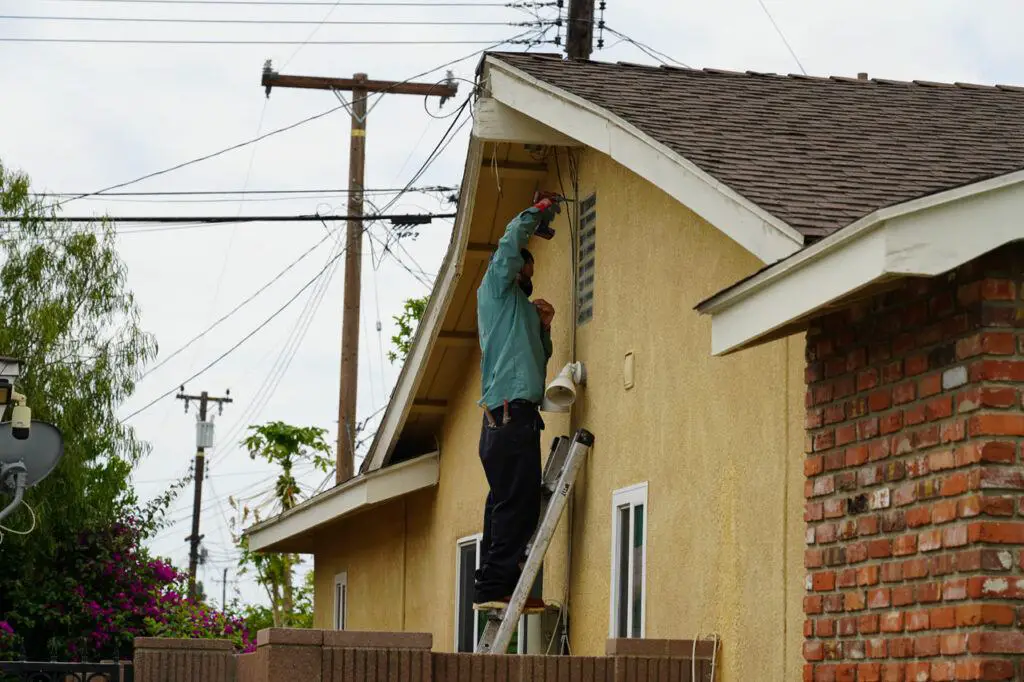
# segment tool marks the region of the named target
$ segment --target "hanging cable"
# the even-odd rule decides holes
[[[763,0],[758,0],[759,4],[773,26],[789,52],[796,62],[804,76],[808,74],[796,53],[795,52],[781,29],[773,17]]]

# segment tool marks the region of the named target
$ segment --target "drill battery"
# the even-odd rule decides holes
[[[556,213],[558,210],[558,204],[566,201],[565,197],[557,193],[547,191],[539,190],[534,193],[533,201],[535,205],[546,199],[556,206]],[[550,225],[550,220],[547,218],[542,218],[535,230],[534,234],[539,237],[548,240],[552,239],[555,235],[555,231]]]

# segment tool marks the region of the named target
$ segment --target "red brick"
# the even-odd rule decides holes
[[[915,586],[915,592],[916,602],[925,604],[937,602],[941,600],[941,584],[936,582],[919,584]]]
[[[857,666],[857,682],[881,682],[881,665],[876,663],[859,663]]]
[[[982,507],[981,501],[981,497],[977,495],[960,498],[957,502],[958,506],[958,513],[961,518],[970,518],[980,515]]]
[[[832,523],[824,523],[819,525],[814,529],[815,533],[815,539],[818,544],[828,544],[836,541],[838,534],[838,530],[836,524]]]
[[[980,450],[978,461],[989,463],[1014,463],[1016,460],[1016,444],[1005,442],[987,442],[979,444]]]
[[[866,640],[866,653],[869,658],[886,658],[888,655],[888,640],[879,638]]]
[[[900,632],[904,631],[904,613],[900,611],[893,611],[880,615],[880,628],[881,632],[889,633]]]
[[[913,655],[923,658],[927,658],[939,655],[939,635],[925,635],[924,637],[920,637],[913,640]],[[912,680],[927,680],[931,674],[932,664],[924,663],[911,664],[915,666],[922,666],[925,668],[919,668],[920,673],[914,673],[914,677],[908,678]],[[907,667],[907,676],[911,673]]]
[[[814,452],[830,449],[835,446],[835,431],[829,430],[818,434],[813,437],[813,450]]]
[[[866,467],[862,467],[858,472],[858,484],[862,487],[869,487],[878,483],[884,480],[884,468],[882,464]]]
[[[844,407],[842,404],[837,405],[832,405],[828,406],[824,409],[823,422],[826,425],[830,425],[844,421],[846,418]]]
[[[915,426],[919,424],[924,424],[928,419],[928,415],[925,409],[925,405],[922,401],[903,411],[903,426]]]
[[[856,627],[857,619],[855,616],[850,616],[839,619],[837,626],[837,633],[839,637],[848,637],[855,636],[857,633]]]
[[[903,607],[915,603],[914,587],[909,585],[900,586],[892,588],[892,605],[895,607]]]
[[[942,635],[940,638],[940,653],[945,656],[955,656],[966,652],[967,640],[966,633],[958,633],[956,634]],[[949,679],[956,679],[955,677]]]
[[[889,644],[890,656],[893,658],[910,658],[914,656],[914,639],[908,637],[891,639]]]
[[[881,574],[882,576],[882,581],[886,583],[899,582],[903,580],[903,566],[902,562],[892,562],[890,563],[882,564]]]
[[[836,630],[836,622],[834,619],[826,618],[816,620],[815,629],[816,636],[820,638],[829,638],[835,636]]]
[[[899,431],[903,426],[903,414],[899,412],[893,412],[885,415],[880,419],[880,430],[882,434],[890,434]]]
[[[824,596],[823,601],[823,608],[826,613],[838,613],[843,611],[844,604],[843,595],[841,594],[829,594]]]
[[[931,509],[931,519],[934,524],[943,524],[955,520],[958,515],[958,505],[957,500],[940,500],[933,505]]]
[[[957,680],[1011,680],[1014,676],[1014,662],[1005,660],[983,660],[975,658],[957,660]]]
[[[947,422],[941,425],[940,434],[940,439],[942,443],[949,443],[961,441],[966,438],[966,422],[961,420],[951,422]]]
[[[961,627],[973,627],[982,625],[1009,626],[1015,624],[1017,614],[1013,607],[997,604],[969,604],[956,607],[956,624]]]
[[[805,596],[803,601],[804,613],[810,615],[818,614],[822,613],[822,597],[819,595]]]
[[[815,550],[809,549],[805,551],[805,558],[804,562],[805,568],[821,568],[823,565],[823,554],[822,550]]]
[[[932,508],[926,505],[907,510],[906,515],[906,520],[908,528],[916,528],[930,524],[932,520]]]
[[[987,521],[971,522],[968,526],[968,534],[970,542],[983,542],[1003,544],[1024,544],[1024,523],[1018,523]]]
[[[856,677],[856,672],[857,664],[853,663],[843,663],[845,664],[840,664],[836,667],[835,682],[857,682]]]
[[[858,440],[869,440],[878,436],[880,431],[880,420],[876,417],[871,418],[860,421],[857,425],[857,436]]]
[[[951,629],[957,626],[957,609],[954,607],[942,607],[930,610],[930,621],[932,629]]]
[[[982,392],[980,387],[969,387],[957,394],[956,401],[957,411],[962,414],[976,410],[981,407],[981,398]]]
[[[930,674],[931,664],[927,661],[918,661],[908,663],[905,669],[904,680],[912,680],[916,682],[929,682],[931,678]],[[921,657],[921,646],[918,642],[922,638],[918,638],[914,647],[915,656]]]
[[[950,682],[956,680],[956,665],[954,661],[933,661],[931,664],[931,682]]]
[[[961,525],[948,526],[942,529],[942,546],[946,548],[962,547],[968,544],[968,529],[966,525],[960,524]]]
[[[996,355],[1013,355],[1016,350],[1016,344],[1013,334],[1009,332],[985,332],[982,336],[982,345],[985,353]]]
[[[824,660],[824,649],[822,641],[810,640],[803,643],[803,654],[806,661],[820,661]]]
[[[844,569],[838,573],[836,584],[839,589],[843,589],[857,586],[856,585],[856,569],[851,568],[849,569]]]
[[[901,360],[896,360],[886,364],[882,368],[882,384],[888,384],[900,380],[903,376],[903,364]]]
[[[925,372],[929,369],[929,361],[927,353],[919,353],[906,358],[904,365],[904,371],[906,376],[913,376],[921,374]]]
[[[1014,280],[1003,279],[987,278],[981,282],[981,291],[980,295],[982,300],[997,301],[1012,301],[1016,299],[1016,286]]]
[[[861,634],[876,634],[879,629],[879,616],[876,614],[869,614],[858,617],[857,622],[858,632]]]
[[[936,424],[918,430],[913,433],[914,448],[921,449],[930,447],[937,445],[941,442],[941,430],[940,426]]]
[[[879,583],[880,575],[880,569],[879,565],[871,565],[857,569],[857,584],[860,586],[867,586],[876,585]]]
[[[931,421],[946,418],[952,416],[953,412],[953,400],[952,396],[941,396],[930,401],[926,404],[927,418]]]
[[[877,461],[886,458],[890,455],[890,445],[888,440],[882,440],[880,441],[876,441],[869,444],[869,461]]]
[[[824,468],[824,458],[821,456],[813,456],[805,458],[804,462],[804,472],[805,476],[810,477],[814,476],[823,472]]]
[[[824,501],[824,517],[830,519],[840,518],[845,515],[845,504],[844,500],[836,498],[832,498]]]
[[[955,458],[952,450],[944,450],[942,451],[929,453],[928,458],[928,466],[930,471],[935,472],[953,468],[955,467]]]
[[[987,515],[994,516],[1013,516],[1018,502],[1012,497],[997,497],[981,496],[982,512]]]
[[[886,608],[891,605],[890,592],[889,588],[880,588],[876,589],[868,590],[867,601],[868,608],[874,609],[881,608]]]
[[[918,394],[920,398],[928,397],[939,394],[942,390],[942,378],[941,373],[936,373],[921,378],[918,382]]]
[[[878,516],[862,516],[857,519],[857,533],[861,538],[878,534],[879,530],[879,520]]]
[[[1024,381],[1024,361],[1004,360],[982,360],[980,370],[983,379],[990,381]]]
[[[990,466],[992,467],[982,467],[980,471],[980,488],[985,489],[1024,490],[1024,469],[1017,467]]]
[[[924,455],[916,457],[905,459],[906,471],[908,477],[917,478],[930,474],[930,469],[928,463],[928,455]]]
[[[955,579],[944,582],[943,589],[943,599],[946,601],[959,601],[967,598],[968,592],[968,587],[967,580],[961,579]]]
[[[971,436],[1024,436],[1024,414],[985,414],[972,416],[969,421],[968,431]]]
[[[873,389],[878,385],[879,377],[878,369],[870,368],[865,370],[858,372],[856,380],[857,391],[861,392]]]
[[[835,432],[835,444],[838,446],[843,446],[855,441],[857,437],[856,428],[855,424],[849,424],[837,428]]]
[[[917,388],[913,381],[908,381],[892,387],[891,402],[898,405],[908,403],[914,401],[917,396],[916,392]],[[889,405],[888,404],[878,409],[887,409]],[[885,395],[889,396],[887,390]]]
[[[969,482],[967,474],[963,473],[955,473],[944,479],[941,486],[941,494],[944,496],[954,496],[959,495],[967,491]]]
[[[967,639],[968,652],[976,654],[980,653],[1019,654],[1024,651],[1024,632],[1014,631],[1005,632],[987,631],[969,633]]]
[[[956,355],[957,359],[964,359],[981,355],[983,351],[981,337],[981,333],[977,333],[959,340],[956,343]]]
[[[847,561],[851,564],[859,563],[868,560],[868,552],[866,542],[855,542],[847,545],[846,550]]]
[[[832,494],[835,490],[835,481],[834,476],[829,475],[816,477],[813,481],[813,487],[812,492],[814,497]]]
[[[884,539],[873,540],[867,543],[868,554],[869,558],[875,559],[888,557],[892,555],[890,540],[882,538]]]
[[[903,573],[904,579],[910,580],[925,577],[929,574],[929,561],[925,558],[906,560],[903,565]]]
[[[865,464],[868,460],[868,447],[865,445],[849,448],[845,452],[845,465],[848,467],[859,466]]]
[[[814,636],[814,624],[812,620],[808,619],[804,621],[804,638],[808,639]]]
[[[840,399],[855,394],[855,379],[852,375],[840,377],[836,380],[834,390],[835,398]]]
[[[905,506],[914,503],[917,499],[917,486],[913,483],[907,483],[894,489],[892,496],[894,506]]]
[[[956,563],[956,554],[944,554],[933,555],[931,559],[931,570],[933,576],[938,576],[948,575],[955,572],[957,568]]]
[[[982,282],[981,280],[959,286],[957,290],[957,302],[962,306],[966,307],[981,300],[981,294]]]
[[[979,394],[979,402],[982,407],[997,408],[1008,408],[1017,405],[1017,389],[1009,387],[985,386],[980,389]]]
[[[907,631],[915,631],[928,630],[930,626],[929,613],[928,611],[915,611],[907,614],[906,617],[906,627]]]
[[[865,416],[868,412],[868,403],[866,397],[858,397],[846,403],[846,414],[848,419],[856,419]]]
[[[824,571],[812,574],[812,587],[815,592],[820,592],[831,591],[835,589],[836,581],[836,574],[832,571]]]
[[[920,550],[923,552],[927,552],[934,551],[942,547],[942,533],[940,529],[932,529],[921,533],[920,538]]]

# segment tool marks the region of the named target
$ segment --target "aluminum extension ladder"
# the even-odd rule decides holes
[[[565,436],[555,437],[542,477],[542,496],[540,522],[528,545],[526,561],[521,575],[507,607],[503,609],[486,611],[486,624],[476,648],[476,653],[506,653],[523,611],[531,588],[536,578],[559,520],[566,506],[577,476],[594,441],[594,436],[587,430],[579,429],[571,441]]]

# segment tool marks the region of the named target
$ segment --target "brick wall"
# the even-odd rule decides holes
[[[1021,463],[1024,414],[1021,401],[1024,384],[1024,248],[1014,247],[991,254],[941,278],[908,281],[896,289],[816,321],[807,338],[806,511],[805,681],[841,681],[1024,680],[1024,570],[1024,468]]]

